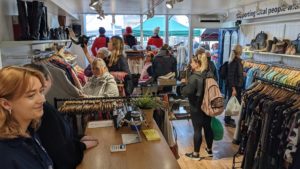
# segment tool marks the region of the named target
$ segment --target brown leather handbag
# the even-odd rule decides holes
[[[273,44],[271,52],[280,54],[284,54],[286,51],[286,49],[288,45],[290,42],[289,40],[285,39],[281,41],[280,40],[275,44]]]

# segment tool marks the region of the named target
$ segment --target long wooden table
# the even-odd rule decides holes
[[[126,145],[126,152],[120,152],[110,153],[110,145],[117,144],[121,144],[122,142],[121,134],[125,134],[134,133],[131,129],[127,127],[123,127],[117,130],[113,127],[87,129],[86,134],[96,137],[99,141],[99,145],[96,147],[86,151],[82,163],[76,169],[180,169],[180,167],[171,151],[162,134],[154,121],[154,128],[160,133],[161,140],[157,141],[147,141],[143,133],[141,131],[142,142]]]

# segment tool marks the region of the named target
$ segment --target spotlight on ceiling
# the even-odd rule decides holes
[[[99,2],[99,0],[91,0],[90,4],[89,5],[90,7],[93,6],[97,5]]]
[[[166,2],[166,6],[168,9],[172,9],[173,7],[173,2],[174,1],[170,0]]]

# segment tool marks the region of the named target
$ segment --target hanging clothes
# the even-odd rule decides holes
[[[184,70],[185,67],[189,64],[189,60],[188,51],[187,47],[183,46],[178,46],[177,49],[177,53],[176,57],[177,63],[177,70],[178,72]]]
[[[295,157],[293,154],[297,152],[297,146],[299,145],[299,141],[294,138],[298,138],[299,134],[297,127],[299,126],[299,121],[300,111],[299,107],[292,107],[299,104],[299,100],[295,99],[298,95],[285,90],[268,85],[259,83],[253,85],[244,93],[243,98],[242,110],[239,121],[239,125],[237,129],[240,133],[240,149],[244,154],[242,165],[244,169],[264,169],[269,168],[276,169],[289,168],[295,161]]]
[[[76,98],[80,97],[81,90],[80,90],[73,85],[67,77],[65,72],[49,63],[45,65],[46,66],[50,72],[52,76],[53,80],[54,83],[53,83],[51,88],[47,95],[46,94],[46,99],[50,104],[54,106],[54,98]]]

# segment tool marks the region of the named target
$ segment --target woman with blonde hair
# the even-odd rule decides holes
[[[113,36],[108,44],[108,49],[110,50],[111,54],[106,61],[107,67],[109,71],[113,76],[117,77],[122,80],[124,80],[125,93],[126,95],[130,95],[132,93],[133,89],[132,78],[129,68],[127,60],[125,57],[124,48],[124,43],[122,38],[118,36]]]
[[[242,53],[242,46],[240,45],[236,45],[231,52],[231,53],[228,64],[228,68],[227,81],[226,80],[228,91],[228,96],[229,98],[233,96],[237,97],[240,103],[241,101],[241,97],[243,82],[243,68],[242,61],[240,57]],[[233,120],[230,116],[229,116],[225,116],[224,122],[225,120],[225,125],[233,127],[237,126],[235,124],[234,118]]]
[[[113,76],[109,73],[105,63],[102,59],[98,58],[93,61],[91,65],[93,74],[92,78],[90,79],[89,80],[83,88],[83,91],[85,95],[97,97],[115,97],[119,96],[118,88],[115,80]]]
[[[180,80],[183,84],[181,91],[182,95],[187,96],[190,104],[191,117],[194,130],[194,151],[190,153],[186,153],[185,155],[190,158],[194,160],[198,160],[202,159],[199,154],[200,149],[202,141],[202,129],[204,129],[206,144],[207,142],[207,148],[205,149],[209,157],[213,157],[212,151],[213,137],[213,133],[210,125],[211,121],[211,117],[206,115],[201,108],[201,104],[203,100],[204,95],[205,83],[205,78],[212,78],[213,74],[208,70],[208,60],[206,54],[202,53],[195,56],[191,59],[191,63],[190,65],[193,72],[186,83],[185,79]]]
[[[43,103],[45,102],[44,89],[45,80],[43,76],[40,72],[25,68],[14,66],[6,67],[0,70],[0,145],[0,160],[1,168],[10,169],[49,169],[53,168],[53,163],[49,156],[43,147],[36,133],[36,131],[39,126],[41,118],[43,114]]]

